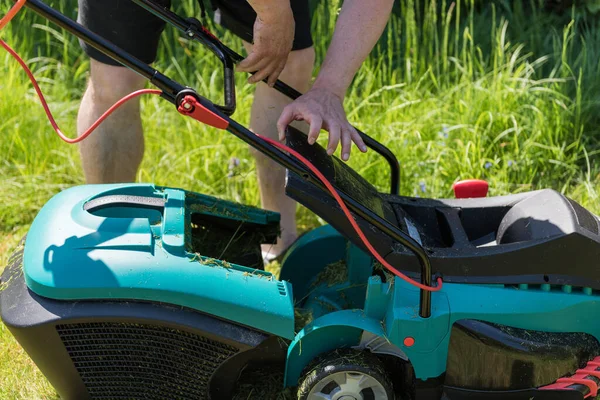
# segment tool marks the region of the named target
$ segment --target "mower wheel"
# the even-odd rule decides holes
[[[298,391],[298,400],[394,400],[394,392],[392,384],[382,362],[374,355],[365,351],[347,351],[337,350],[315,362],[307,371],[301,379]]]

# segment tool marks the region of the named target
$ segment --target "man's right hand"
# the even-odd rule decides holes
[[[295,29],[295,23],[289,0],[253,0],[248,1],[258,14],[254,26],[254,42],[250,53],[247,58],[238,64],[237,71],[256,73],[248,79],[248,83],[257,83],[268,77],[268,85],[273,86],[284,68],[293,45]]]

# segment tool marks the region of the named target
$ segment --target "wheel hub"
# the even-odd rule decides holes
[[[308,400],[388,400],[386,391],[381,383],[376,379],[371,376],[361,372],[347,371],[342,371],[327,376],[315,385],[308,396]]]

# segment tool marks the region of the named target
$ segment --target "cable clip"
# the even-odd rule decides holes
[[[220,129],[227,129],[229,125],[228,121],[202,105],[193,95],[185,95],[177,108],[179,113],[185,116],[188,116],[207,125]]]

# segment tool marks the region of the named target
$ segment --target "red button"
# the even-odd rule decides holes
[[[488,192],[489,186],[487,182],[483,180],[473,179],[469,180],[465,180],[457,182],[453,184],[453,188],[455,197],[460,199],[465,198],[481,198],[486,197]]]
[[[415,339],[411,337],[406,337],[404,340],[404,345],[407,347],[412,347],[415,343]]]

